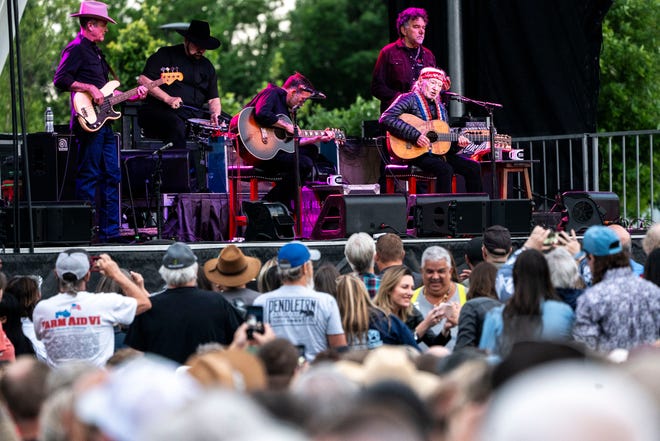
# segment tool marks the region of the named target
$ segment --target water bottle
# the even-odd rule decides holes
[[[45,117],[45,131],[49,133],[53,133],[54,132],[53,113],[51,107],[47,107],[46,109],[44,119]]]

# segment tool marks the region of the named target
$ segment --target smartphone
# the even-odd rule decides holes
[[[263,314],[263,306],[248,305],[246,308],[246,323],[248,324],[247,333],[247,338],[251,340],[255,337],[253,337],[254,331],[264,335]]]
[[[99,271],[99,267],[96,264],[97,262],[100,258],[100,256],[90,256],[90,271],[94,272],[98,272]]]
[[[557,233],[553,231],[548,236],[543,242],[543,245],[553,245],[557,243],[559,238],[558,239]]]

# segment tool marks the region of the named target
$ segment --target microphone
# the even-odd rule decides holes
[[[158,149],[152,152],[152,155],[157,155],[170,148],[173,147],[173,142],[169,142]]]
[[[319,91],[314,91],[310,97],[309,98],[309,99],[314,100],[322,100],[326,99],[326,95],[323,93]]]
[[[460,97],[461,96],[460,94],[448,91],[444,91],[440,93],[443,95],[452,96],[456,97]]]

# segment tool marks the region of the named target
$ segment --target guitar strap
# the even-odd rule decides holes
[[[114,80],[119,81],[119,79],[111,65],[108,62],[103,52],[97,46],[97,50],[99,55],[108,67],[109,71],[112,76]]]

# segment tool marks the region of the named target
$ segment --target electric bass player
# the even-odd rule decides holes
[[[422,69],[418,79],[413,86],[412,91],[399,96],[381,116],[379,122],[388,132],[388,145],[391,153],[397,161],[413,165],[437,177],[436,191],[440,193],[450,193],[452,189],[452,178],[455,173],[464,176],[467,192],[483,192],[479,163],[457,155],[458,148],[451,144],[454,140],[459,147],[466,147],[471,142],[467,137],[449,132],[447,111],[441,100],[441,92],[448,90],[451,84],[449,76],[442,70],[430,67]]]
[[[294,134],[294,113],[309,99],[324,99],[324,95],[316,90],[308,79],[298,72],[287,79],[281,87],[271,84],[257,94],[246,106],[242,112],[234,116],[230,124],[230,131],[239,134],[238,139],[242,157],[270,174],[278,174],[282,177],[263,199],[267,201],[281,202],[291,210],[298,190],[296,183],[295,168],[295,152],[291,149],[269,149],[261,154],[255,149],[250,153],[250,146],[258,146],[262,141],[259,134],[253,142],[248,139],[240,139],[249,132],[238,130],[246,124],[240,122],[242,116],[248,123],[252,118],[255,124],[265,129],[280,129],[290,135]],[[300,131],[298,168],[301,185],[311,176],[314,164],[319,155],[314,143],[329,141],[336,137],[337,132],[333,130],[323,131]],[[263,146],[269,146],[268,137],[264,133]]]
[[[124,241],[120,234],[119,184],[121,180],[118,146],[110,123],[102,124],[91,131],[82,127],[73,103],[73,94],[84,93],[90,97],[90,110],[94,105],[101,106],[106,100],[103,89],[108,82],[111,69],[97,44],[103,41],[108,28],[108,23],[117,23],[108,14],[106,3],[94,1],[82,1],[79,12],[70,15],[79,18],[80,31],[62,52],[61,59],[54,77],[54,84],[60,91],[68,91],[72,93],[72,107],[71,128],[77,147],[76,199],[86,201],[96,209],[96,242],[119,242]],[[140,86],[135,89],[135,99],[143,99],[147,93],[147,87]]]

